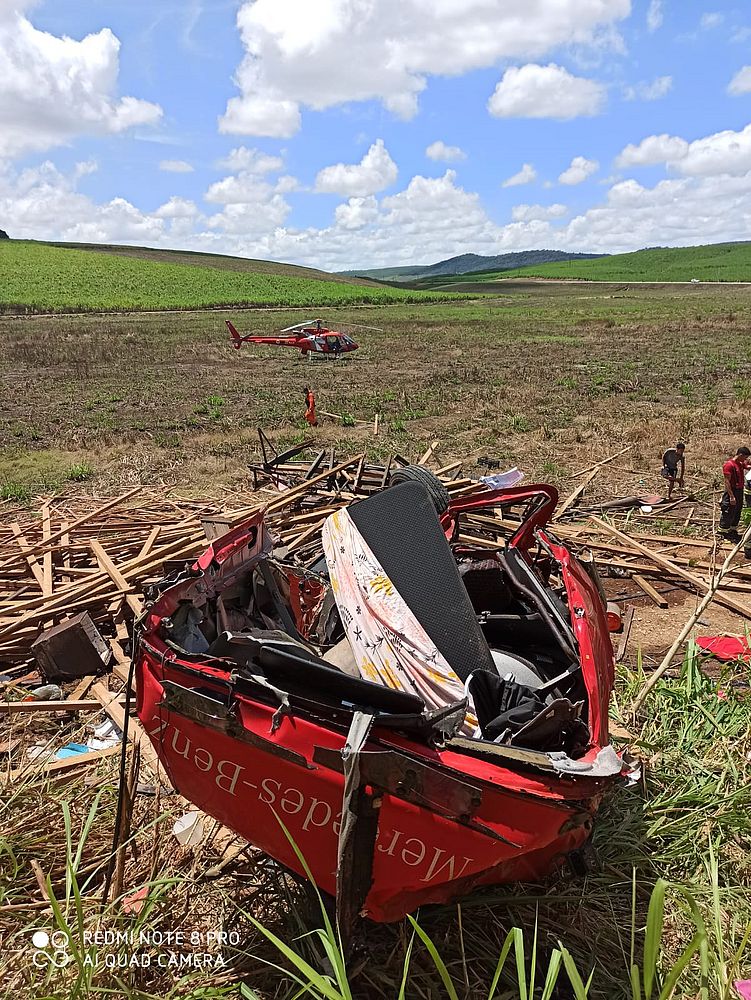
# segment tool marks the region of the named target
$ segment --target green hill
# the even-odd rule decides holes
[[[690,282],[693,278],[705,282],[724,282],[751,281],[751,242],[739,242],[680,248],[653,248],[625,254],[613,255],[596,259],[551,263],[497,272],[460,276],[455,281],[470,280],[475,283],[513,278],[531,277],[623,282]]]
[[[399,281],[410,282],[478,272],[504,270],[554,261],[595,258],[604,255],[560,251],[544,250],[521,251],[491,256],[472,254],[464,254],[443,260],[431,265],[394,267],[354,270],[339,272],[342,276],[355,276],[383,281]]]
[[[137,248],[112,247],[83,249],[34,242],[9,240],[0,243],[0,310],[7,312],[54,312],[196,309],[215,307],[266,306],[310,307],[428,301],[446,297],[340,279],[328,274],[294,266],[204,254],[175,253]]]
[[[326,272],[318,269],[286,263],[197,251],[176,250],[135,246],[77,243],[53,243],[47,245],[70,249],[76,249],[100,253],[107,253],[159,263],[184,264],[199,267],[207,267],[244,273],[273,274],[289,277],[297,277],[362,285],[372,283],[364,278]]]

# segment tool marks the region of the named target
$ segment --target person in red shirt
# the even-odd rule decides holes
[[[315,397],[313,392],[307,385],[304,389],[306,406],[305,419],[311,427],[317,426],[317,420],[315,412]]]
[[[740,534],[737,530],[743,505],[744,479],[751,455],[751,450],[744,446],[737,449],[734,457],[723,464],[723,473],[725,485],[720,505],[721,515],[718,535],[730,541],[735,542],[740,541]]]

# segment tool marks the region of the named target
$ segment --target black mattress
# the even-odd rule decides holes
[[[351,505],[348,510],[353,522],[398,592],[421,624],[437,648],[463,682],[476,669],[495,671],[493,659],[430,497],[426,489],[419,482],[404,482]]]

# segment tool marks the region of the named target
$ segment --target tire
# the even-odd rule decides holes
[[[450,502],[450,495],[442,483],[433,473],[421,466],[410,465],[396,470],[391,474],[389,485],[395,485],[401,482],[413,481],[418,482],[425,487],[439,516],[447,512]]]

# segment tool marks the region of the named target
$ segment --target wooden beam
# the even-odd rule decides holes
[[[627,611],[623,626],[623,630],[621,635],[616,654],[616,662],[620,662],[625,654],[635,613],[635,609],[632,605]]]
[[[54,774],[71,770],[83,765],[95,764],[104,759],[120,754],[122,749],[119,745],[114,747],[79,753],[59,760],[55,760],[45,764],[37,770],[30,771],[31,774],[42,773]]]
[[[632,450],[633,446],[627,446],[620,451],[582,470],[580,470],[572,474],[571,478],[577,478],[603,466],[611,462],[616,458],[625,453]]]
[[[554,514],[553,520],[558,521],[576,502],[583,493],[586,488],[599,472],[599,466],[588,471],[586,478],[582,481],[566,499]]]
[[[428,462],[439,445],[439,440],[434,440],[419,460],[417,464],[423,467]]]
[[[282,497],[270,503],[266,508],[266,513],[271,513],[287,506],[293,501],[305,495],[311,486],[323,481],[343,470],[357,464],[363,456],[363,452],[323,472],[309,480],[305,481],[296,487],[284,493]]]
[[[161,529],[161,525],[157,525],[151,530],[147,539],[143,545],[136,558],[142,558],[150,553],[160,533]]]
[[[128,723],[128,738],[131,742],[138,743],[142,758],[160,779],[172,784],[161,763],[157,754],[152,745],[148,736],[141,726],[138,718],[129,718]],[[112,694],[100,681],[92,687],[92,693],[107,714],[115,723],[121,731],[125,732],[125,708],[116,700],[121,696]]]
[[[52,553],[49,548],[49,542],[52,534],[51,527],[50,502],[46,502],[42,508],[42,536],[45,549],[42,562],[43,568],[43,592],[46,597],[52,597],[53,591],[52,562]],[[61,532],[60,537],[66,532]]]
[[[33,576],[43,593],[45,584],[43,570],[36,557],[31,551],[31,547],[17,522],[12,522],[10,527],[21,551],[25,557]]]
[[[107,573],[112,581],[120,591],[124,592],[126,601],[135,615],[139,617],[143,612],[142,602],[132,593],[133,587],[126,579],[99,542],[95,539],[91,539],[90,544],[98,563]]]
[[[678,576],[686,580],[702,591],[706,591],[707,584],[700,578],[669,559],[654,552],[648,548],[594,515],[590,515],[589,521],[598,525],[602,529],[642,554],[674,576]],[[751,618],[751,609],[745,606],[728,595],[723,593],[714,593],[714,600],[745,618]]]
[[[644,577],[639,574],[632,574],[631,579],[656,606],[662,609],[668,608],[668,602]]]
[[[143,490],[143,486],[138,486],[115,498],[96,509],[67,524],[59,531],[53,534],[44,541],[32,547],[31,554],[39,554],[52,544],[74,529],[85,523],[93,520],[128,499],[136,493]],[[16,561],[14,557],[0,562],[0,569]]]

